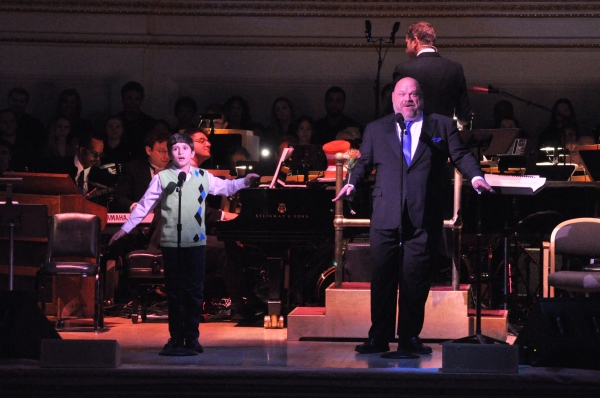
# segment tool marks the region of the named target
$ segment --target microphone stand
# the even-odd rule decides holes
[[[15,226],[20,226],[20,220],[18,212],[12,201],[13,193],[13,185],[18,185],[23,184],[23,179],[19,177],[20,178],[0,178],[0,185],[5,185],[6,187],[5,204],[0,207],[0,217],[2,220],[2,226],[9,226],[9,273],[8,277],[9,283],[9,291],[13,291],[14,267],[14,240],[15,232],[14,230]]]
[[[178,211],[177,234],[176,262],[177,273],[176,278],[177,278],[179,302],[179,316],[178,335],[176,338],[180,341],[184,342],[184,321],[185,317],[184,308],[184,297],[182,263],[181,242],[181,233],[182,229],[181,216],[181,211],[182,193],[183,185],[177,190],[178,194]],[[193,356],[197,354],[193,351],[182,347],[181,348],[177,348],[171,351],[162,351],[161,355],[172,356]]]
[[[494,87],[488,84],[487,93],[490,94],[499,94],[522,102],[529,106],[530,105],[535,107],[549,112],[552,114],[557,114],[551,110],[553,109],[548,108],[544,106],[514,95],[500,89]],[[471,87],[475,91],[482,92],[486,92],[485,88],[481,87]],[[594,127],[590,126],[589,124],[583,123],[578,122],[578,124],[583,125],[590,129],[594,130]]]
[[[552,113],[552,110],[544,106],[522,98],[506,92],[500,89],[495,88],[490,85],[488,85],[488,93],[491,94],[500,94],[513,99],[523,102],[527,105],[529,106],[530,105],[538,108],[544,110],[548,111]]]
[[[378,54],[377,71],[377,75],[374,84],[375,110],[375,119],[380,118],[380,108],[379,104],[380,92],[380,75],[382,66],[385,59],[387,55],[389,48],[395,44],[395,35],[400,25],[399,22],[396,22],[393,27],[391,36],[389,40],[381,37],[373,40],[370,34],[370,22],[367,31],[367,42],[373,43]],[[386,45],[385,51],[382,58],[382,50],[385,43]]]

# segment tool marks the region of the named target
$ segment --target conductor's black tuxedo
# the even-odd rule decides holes
[[[483,175],[473,154],[464,147],[452,119],[436,114],[425,114],[418,143],[409,167],[406,163],[396,128],[395,115],[392,114],[371,123],[366,127],[360,151],[361,156],[348,182],[355,185],[375,168],[376,179],[373,191],[373,212],[371,218],[370,234],[373,269],[371,288],[371,309],[372,325],[368,337],[388,342],[394,337],[396,306],[396,290],[400,286],[400,312],[398,324],[398,335],[401,340],[419,336],[423,324],[425,304],[430,286],[433,266],[433,254],[437,248],[443,225],[442,198],[441,191],[444,184],[444,166],[449,157],[467,179]],[[403,240],[404,256],[401,260],[399,245]],[[402,224],[402,237],[399,230]]]
[[[397,65],[393,73],[394,83],[405,77],[411,77],[418,81],[424,95],[425,111],[440,114],[452,118],[455,114],[460,121],[466,122],[470,121],[472,110],[468,96],[466,82],[462,65],[456,62],[443,58],[436,52],[421,52],[416,58]]]

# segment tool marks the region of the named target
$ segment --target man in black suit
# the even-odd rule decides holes
[[[417,81],[411,78],[403,78],[396,84],[392,97],[395,113],[370,123],[366,128],[360,150],[361,156],[348,182],[334,200],[352,197],[357,183],[376,169],[376,180],[373,191],[373,208],[370,231],[371,257],[373,268],[371,287],[371,325],[367,342],[356,347],[358,353],[372,353],[389,351],[389,341],[394,338],[397,291],[400,287],[398,330],[399,343],[397,352],[383,354],[393,358],[416,358],[420,354],[431,354],[431,348],[423,345],[419,338],[424,320],[424,309],[432,279],[433,259],[440,240],[443,226],[442,199],[441,190],[443,186],[444,166],[449,158],[467,178],[471,179],[473,187],[478,191],[491,189],[484,179],[477,160],[461,141],[453,120],[442,115],[423,113],[423,94]]]
[[[393,74],[394,82],[405,77],[412,77],[418,81],[424,94],[425,103],[425,112],[436,113],[452,118],[454,114],[462,125],[467,125],[471,120],[472,110],[468,96],[466,82],[462,65],[441,57],[435,46],[436,34],[433,26],[426,22],[419,22],[408,26],[405,40],[407,45],[406,50],[409,56],[410,60],[396,66]]]
[[[84,195],[86,199],[105,206],[114,185],[114,179],[107,169],[102,169],[99,167],[103,156],[104,144],[102,135],[94,132],[89,132],[81,135],[78,145],[77,153],[71,163],[65,166],[62,166],[58,164],[53,166],[53,172],[61,172],[60,168],[65,167],[64,172],[66,171],[78,187],[80,193]]]
[[[118,115],[123,120],[123,135],[129,142],[132,146],[132,156],[135,158],[145,158],[144,143],[145,137],[148,132],[154,128],[157,122],[154,118],[144,113],[141,109],[145,96],[145,91],[143,86],[139,82],[131,81],[122,86],[121,91],[121,99],[123,106],[123,110]]]
[[[327,91],[325,95],[325,103],[326,115],[322,118],[315,121],[314,126],[314,133],[312,139],[316,145],[322,145],[336,139],[336,134],[344,130],[349,127],[355,127],[362,132],[362,126],[357,122],[343,113],[346,102],[346,93],[341,87],[335,86],[331,86]]]
[[[137,159],[124,164],[117,182],[110,207],[111,212],[127,213],[133,210],[134,205],[139,201],[146,191],[153,176],[157,173],[165,169],[170,159],[167,148],[167,142],[171,134],[167,132],[156,129],[150,131],[147,135],[145,141],[145,149],[147,157],[143,159]]]

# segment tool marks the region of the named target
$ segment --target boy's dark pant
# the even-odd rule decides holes
[[[170,337],[174,339],[186,339],[191,340],[199,338],[199,326],[204,298],[205,256],[207,247],[201,246],[183,248],[179,249],[181,258],[178,259],[178,248],[162,247],[164,265],[165,281],[169,315],[168,316]]]

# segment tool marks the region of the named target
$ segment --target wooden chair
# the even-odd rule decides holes
[[[94,307],[93,322],[94,332],[98,333],[98,329],[104,327],[102,288],[102,278],[100,268],[100,219],[97,215],[81,213],[61,213],[51,216],[49,222],[49,236],[46,263],[42,264],[36,274],[37,285],[42,298],[42,310],[45,310],[45,290],[44,281],[46,277],[91,277],[95,278],[94,289]],[[73,261],[74,258],[85,260],[83,261]],[[63,320],[59,318],[59,324]]]
[[[146,321],[147,317],[147,302],[148,304],[147,290],[142,287],[164,284],[164,273],[163,262],[161,253],[153,253],[142,250],[137,250],[128,254],[126,257],[128,284],[130,292],[132,296],[132,313],[131,315],[132,323],[137,323],[140,316],[142,321]]]

